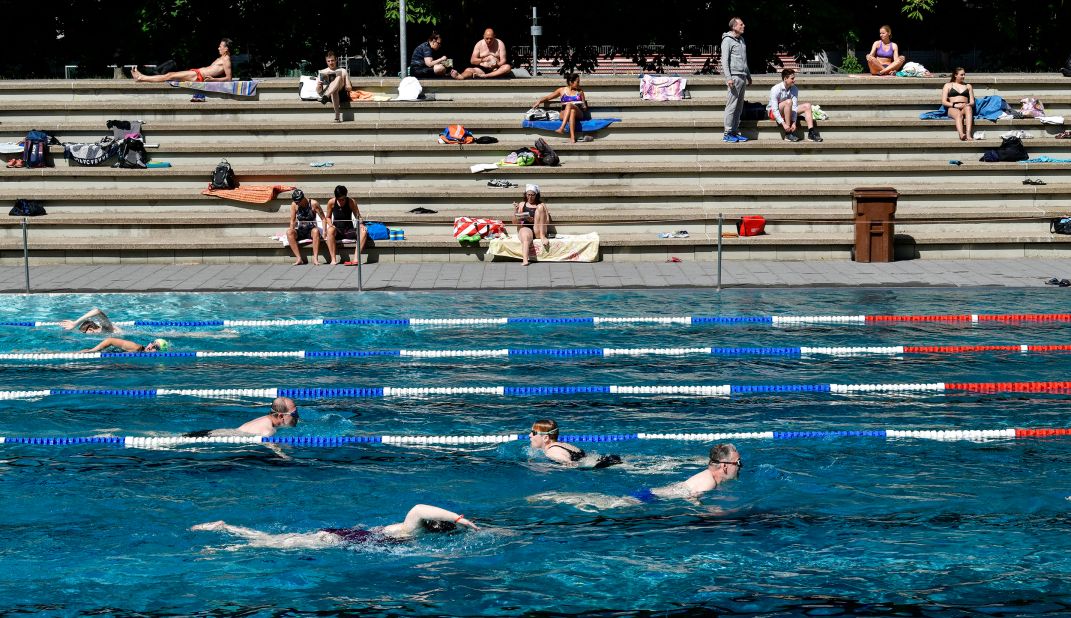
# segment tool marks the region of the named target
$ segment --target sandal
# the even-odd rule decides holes
[[[1071,139],[1071,130],[1066,130],[1060,133],[1059,133],[1054,136],[1057,139]]]
[[[1071,280],[1065,279],[1064,279],[1060,281],[1058,285],[1062,288],[1071,287]]]
[[[1027,178],[1022,181],[1022,184],[1027,185],[1046,185],[1047,183],[1040,179],[1033,179]]]
[[[1060,284],[1060,280],[1056,278],[1051,278],[1044,283],[1047,285],[1058,285]]]
[[[16,161],[18,161],[21,159],[13,158],[9,160],[8,161],[6,165],[7,168],[15,168],[16,166]]]
[[[17,168],[24,168],[25,164],[23,159],[15,159],[14,161],[14,165],[12,165],[12,167]]]

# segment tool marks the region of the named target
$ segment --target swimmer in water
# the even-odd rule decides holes
[[[190,527],[195,531],[215,531],[224,532],[248,541],[247,546],[283,549],[316,549],[348,545],[376,543],[395,543],[410,540],[424,533],[451,532],[461,526],[476,530],[480,529],[464,516],[435,506],[419,504],[411,508],[403,522],[368,529],[358,528],[327,528],[308,533],[272,534],[248,528],[230,525],[223,521],[208,522]]]
[[[112,347],[118,348],[124,352],[167,352],[170,348],[170,343],[167,339],[158,338],[145,345],[141,345],[131,341],[113,337],[108,337],[92,348],[80,350],[79,353],[89,353],[102,351]]]
[[[559,442],[559,429],[555,420],[543,419],[535,422],[530,432],[530,448],[541,450],[550,460],[564,465],[580,467],[582,462],[587,456],[583,450],[573,444]],[[598,468],[603,468],[622,463],[620,456],[616,455],[606,455],[598,458],[591,467]]]
[[[725,481],[737,478],[743,466],[743,462],[738,451],[732,444],[724,443],[710,448],[708,463],[705,469],[683,481],[660,487],[640,489],[627,496],[614,496],[603,494],[594,494],[549,492],[529,497],[529,502],[546,501],[572,505],[581,510],[590,511],[635,506],[665,499],[683,499],[698,505],[700,496],[721,486]]]
[[[299,414],[296,404],[290,397],[278,397],[272,402],[269,414],[259,417],[248,422],[235,429],[220,429],[196,431],[184,434],[184,437],[195,437],[250,435],[266,437],[274,435],[278,427],[295,427],[299,420]]]
[[[74,330],[76,329],[85,334],[94,334],[103,333],[122,334],[121,328],[115,327],[106,314],[100,308],[93,308],[88,312],[75,320],[61,320],[58,325],[67,330]]]

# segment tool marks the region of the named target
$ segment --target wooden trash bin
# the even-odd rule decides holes
[[[857,188],[852,191],[855,227],[854,262],[892,262],[894,258],[894,223],[898,194],[894,188],[886,187],[878,188]]]

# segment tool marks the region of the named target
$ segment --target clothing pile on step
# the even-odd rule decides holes
[[[111,167],[145,169],[149,158],[144,147],[144,137],[141,131],[142,121],[110,120],[106,124],[111,134],[94,143],[64,143],[65,158],[79,165],[88,166],[98,165],[114,157],[119,158]]]
[[[462,245],[476,243],[485,238],[494,238],[501,234],[506,235],[505,224],[501,220],[467,217],[457,217],[454,222],[453,235]]]

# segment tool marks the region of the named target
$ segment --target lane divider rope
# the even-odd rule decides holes
[[[476,358],[539,356],[578,357],[710,355],[715,356],[837,356],[931,354],[960,354],[984,352],[1071,352],[1071,344],[1041,345],[1019,344],[1011,345],[851,346],[829,347],[686,347],[664,348],[539,348],[517,349],[368,350],[274,351],[207,351],[161,352],[32,353],[26,352],[0,353],[0,361],[33,361],[123,359],[147,358],[156,359],[253,358],[356,358],[360,357],[451,358],[471,357]]]
[[[455,326],[537,324],[575,324],[579,325],[640,324],[682,325],[755,323],[779,325],[895,323],[931,322],[948,323],[977,323],[988,322],[1011,323],[1034,322],[1071,322],[1071,313],[1049,314],[960,314],[938,315],[812,315],[790,316],[634,316],[612,317],[587,316],[575,317],[499,317],[477,318],[351,318],[271,319],[142,320],[114,321],[115,325],[122,327],[190,328],[199,327],[280,327],[303,326]],[[59,321],[0,321],[0,327],[52,327],[60,325]]]
[[[200,437],[166,436],[38,437],[0,436],[0,444],[21,444],[43,446],[59,446],[104,444],[134,448],[159,448],[177,446],[217,444],[276,444],[319,447],[332,447],[359,444],[416,445],[464,445],[497,444],[527,441],[528,434],[460,435],[408,435],[342,436],[208,436]],[[731,440],[778,440],[860,438],[894,439],[904,438],[945,441],[1037,438],[1071,435],[1071,428],[1007,428],[1003,429],[898,429],[735,432],[583,434],[563,435],[560,441],[578,443],[611,443],[642,440],[693,441],[708,442]]]
[[[32,399],[53,396],[98,396],[128,398],[156,398],[166,396],[183,396],[199,398],[227,398],[236,397],[273,398],[281,396],[302,400],[335,398],[423,397],[437,395],[475,395],[520,396],[599,394],[646,395],[728,396],[738,394],[818,392],[840,394],[865,393],[912,393],[925,392],[948,393],[962,392],[981,393],[1071,393],[1071,380],[1040,382],[926,383],[848,384],[767,384],[745,385],[609,385],[422,387],[333,387],[325,388],[189,389],[151,388],[143,389],[75,388],[0,391],[0,399]]]

